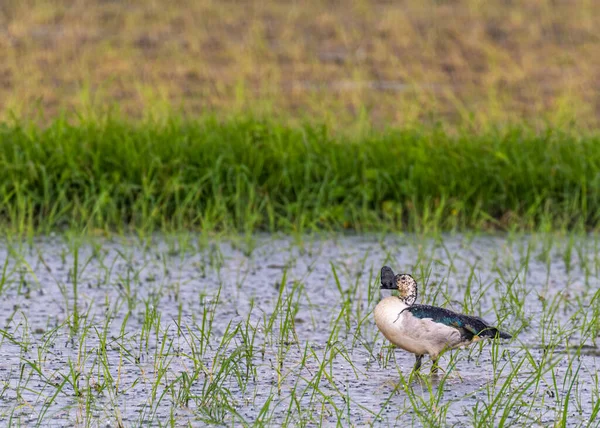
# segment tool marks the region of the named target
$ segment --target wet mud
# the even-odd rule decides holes
[[[276,425],[411,425],[487,426],[510,425],[550,426],[564,421],[567,427],[594,424],[599,410],[600,305],[596,240],[585,236],[574,243],[566,239],[528,236],[509,237],[452,235],[439,238],[346,236],[294,239],[265,236],[216,241],[193,235],[181,237],[125,238],[88,241],[75,245],[64,236],[0,244],[0,314],[0,423],[47,426],[172,424],[183,425],[262,423]],[[420,376],[411,373],[415,356],[390,347],[373,323],[372,310],[384,292],[379,290],[379,269],[386,263],[397,272],[412,273],[419,283],[419,302],[477,315],[513,334],[512,341],[481,341],[469,348],[445,353],[440,360],[441,372],[431,376],[427,357]]]

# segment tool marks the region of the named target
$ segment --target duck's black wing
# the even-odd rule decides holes
[[[447,309],[428,305],[415,304],[403,310],[408,311],[414,316],[421,319],[428,319],[455,328],[460,331],[462,337],[470,341],[476,336],[481,337],[488,337],[493,338],[497,336],[504,339],[510,339],[512,336],[507,333],[502,332],[489,324],[481,318],[457,313]]]

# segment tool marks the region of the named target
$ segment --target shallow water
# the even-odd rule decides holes
[[[77,252],[78,326],[74,326],[74,246],[61,236],[27,243],[0,243],[0,261],[4,267],[1,286],[0,423],[14,423],[71,426],[75,423],[134,426],[144,424],[262,423],[273,424],[411,425],[496,426],[503,423],[548,427],[564,419],[568,427],[595,424],[599,403],[600,308],[598,244],[594,237],[562,238],[547,236],[455,236],[419,240],[416,236],[378,238],[343,236],[297,239],[262,236],[214,243],[200,236],[158,237],[145,244],[133,238],[82,243]],[[412,273],[420,284],[419,301],[481,316],[516,336],[510,341],[477,343],[470,348],[446,353],[440,361],[443,372],[429,377],[429,362],[422,367],[423,376],[410,376],[415,357],[389,347],[374,325],[371,312],[380,297],[378,271],[384,263],[398,271]]]

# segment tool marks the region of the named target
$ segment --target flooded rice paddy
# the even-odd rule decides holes
[[[311,425],[375,426],[597,426],[600,419],[600,340],[599,241],[594,237],[452,235],[429,239],[412,236],[367,237],[343,236],[284,238],[265,236],[216,241],[198,235],[154,237],[150,240],[123,238],[81,241],[65,237],[0,243],[0,359],[0,425],[87,426]],[[479,342],[470,348],[445,353],[439,361],[443,371],[432,376],[427,358],[420,376],[411,374],[415,356],[390,347],[374,325],[372,311],[380,298],[379,269],[386,263],[397,272],[412,273],[420,284],[418,301],[480,316],[514,335],[513,340]]]

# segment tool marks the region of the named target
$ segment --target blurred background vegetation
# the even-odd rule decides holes
[[[196,116],[210,112],[228,116],[246,112],[293,121],[317,120],[338,128],[357,123],[379,126],[442,122],[447,126],[483,126],[526,121],[537,126],[574,124],[587,128],[597,126],[600,109],[600,43],[598,29],[600,10],[594,0],[507,0],[490,2],[478,0],[331,1],[313,0],[297,1],[159,0],[3,0],[0,4],[0,112],[3,118],[14,116],[48,120],[61,112],[96,113],[115,108],[128,117],[161,117],[174,113]]]

